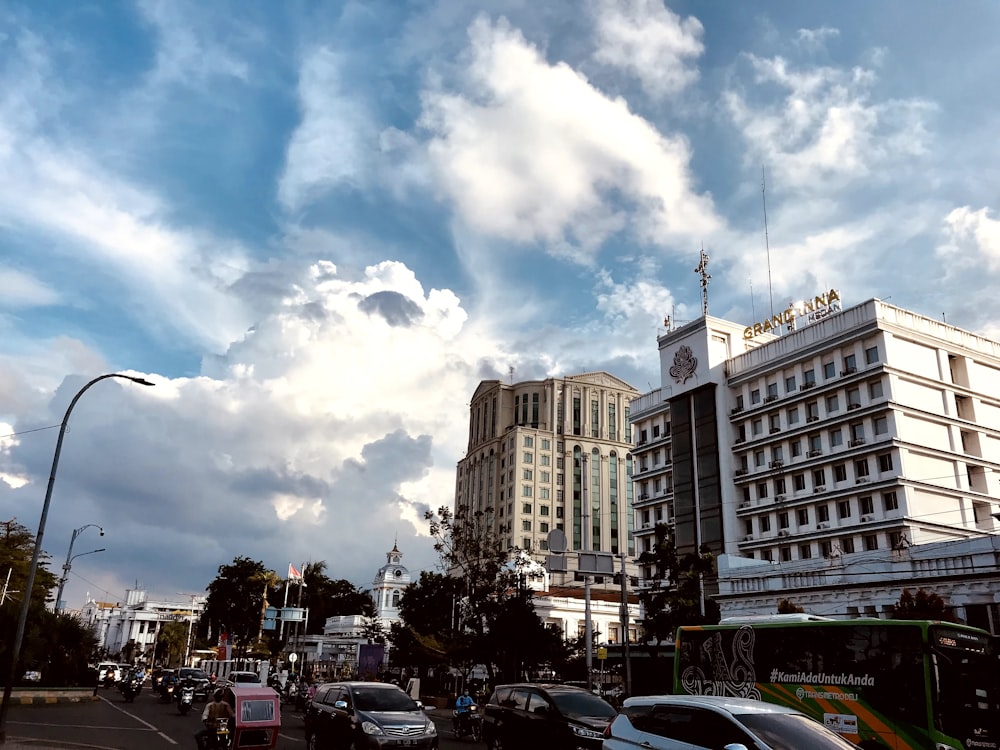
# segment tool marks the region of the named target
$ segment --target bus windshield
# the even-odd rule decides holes
[[[998,733],[997,718],[1000,713],[1000,688],[998,676],[998,659],[989,637],[941,626],[931,627],[934,721],[937,729],[947,735],[975,738],[978,747],[997,747]]]

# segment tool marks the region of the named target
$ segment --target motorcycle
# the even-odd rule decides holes
[[[205,747],[214,750],[229,750],[232,746],[232,735],[229,726],[229,719],[225,718],[216,718],[214,731],[210,731],[207,739]]]
[[[194,699],[194,687],[189,685],[180,686],[176,691],[178,708],[181,715],[186,715],[191,709]]]
[[[285,686],[285,704],[295,704],[297,701],[299,690],[297,683],[290,679]]]
[[[457,710],[453,712],[453,727],[454,733],[457,739],[462,739],[467,736],[471,738],[474,742],[480,742],[482,739],[482,717],[478,710],[478,705],[470,705],[468,711],[464,712],[458,712]]]
[[[142,680],[136,676],[130,676],[121,681],[119,688],[126,702],[132,703],[136,696],[141,692],[142,684]]]
[[[160,685],[160,697],[159,699],[161,703],[170,703],[173,699],[175,688],[175,684],[165,682]]]

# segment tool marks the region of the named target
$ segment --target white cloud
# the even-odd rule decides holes
[[[812,51],[816,51],[825,47],[827,40],[838,37],[840,33],[838,29],[824,26],[813,29],[800,28],[797,32],[796,37],[796,42],[801,48]]]
[[[749,94],[732,87],[722,96],[725,107],[751,150],[747,155],[748,164],[766,162],[788,188],[817,189],[826,191],[865,176],[884,181],[884,165],[925,153],[927,137],[922,121],[931,105],[916,99],[873,102],[871,96],[876,74],[865,68],[812,67],[799,69],[782,57],[764,58],[751,54],[747,56],[754,74],[754,91]],[[773,86],[784,92],[780,100],[754,103],[754,94],[768,91]]]
[[[675,95],[698,80],[698,70],[691,63],[704,53],[702,24],[694,17],[684,19],[664,6],[662,0],[596,0],[592,4],[598,48],[594,56],[598,62],[624,70],[637,77],[648,94],[655,98]]]
[[[12,269],[0,269],[0,309],[5,308],[10,309],[24,307],[46,306],[56,303],[59,298],[57,292],[48,285],[28,274]]]
[[[470,48],[459,93],[438,87],[425,91],[422,124],[432,135],[427,149],[442,192],[452,201],[461,218],[476,230],[522,243],[542,242],[561,255],[586,263],[608,237],[624,228],[629,220],[614,198],[617,193],[636,214],[633,227],[643,240],[667,244],[672,238],[710,235],[720,224],[709,198],[694,192],[689,171],[690,150],[684,138],[660,135],[649,123],[633,114],[622,99],[609,100],[566,64],[549,65],[521,34],[502,21],[494,24],[481,17],[470,28]]]
[[[951,211],[943,222],[947,241],[937,248],[937,253],[945,262],[961,267],[976,267],[985,264],[990,271],[1000,270],[1000,219],[992,218],[990,209],[986,208],[975,210],[968,206],[962,206]]]
[[[305,56],[301,67],[298,90],[302,120],[288,143],[285,168],[279,182],[278,197],[287,210],[296,211],[323,192],[342,182],[357,183],[363,181],[364,169],[376,147],[377,132],[369,115],[362,109],[362,105],[345,93],[341,72],[342,58],[328,47],[318,47]]]

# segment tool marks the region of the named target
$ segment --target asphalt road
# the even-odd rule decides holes
[[[59,747],[98,750],[171,750],[178,747],[194,748],[194,734],[201,727],[200,716],[205,704],[197,701],[189,714],[181,717],[175,704],[161,704],[149,689],[145,688],[133,703],[125,703],[118,691],[100,690],[99,701],[79,704],[71,703],[26,706],[10,705],[6,735],[10,743],[18,739],[47,740]],[[283,705],[282,710],[282,724],[277,745],[278,750],[305,750],[302,715]],[[454,739],[451,729],[450,711],[429,709],[428,713],[438,728],[440,750],[472,750],[478,746],[468,740],[460,741]]]

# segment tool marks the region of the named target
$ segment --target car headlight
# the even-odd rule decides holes
[[[603,738],[603,732],[598,731],[575,725],[571,725],[572,730],[575,735],[579,737],[601,739]]]
[[[436,728],[435,724],[431,721],[432,722],[428,722],[428,726],[426,732],[428,734],[433,736],[437,734]]]
[[[364,733],[370,735],[381,736],[385,734],[384,730],[376,723],[369,721],[363,721],[361,726]]]

